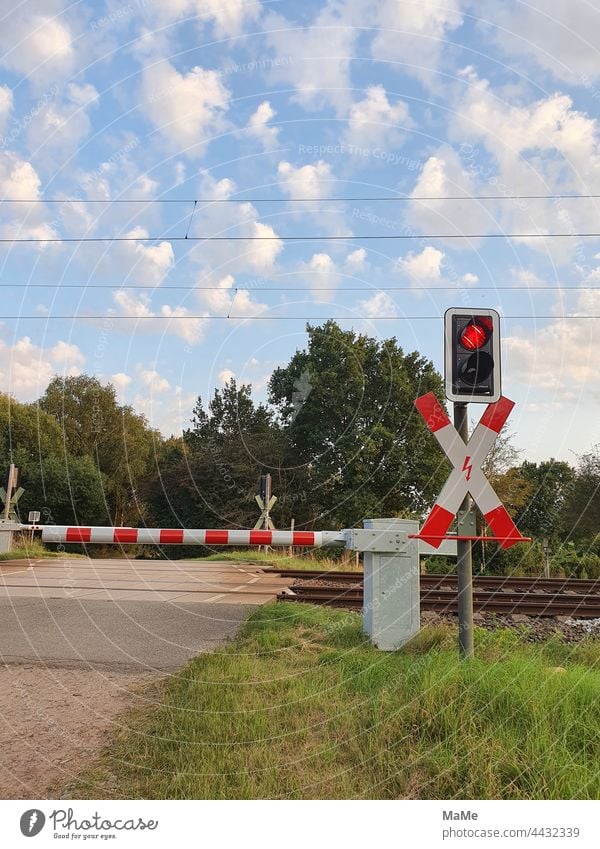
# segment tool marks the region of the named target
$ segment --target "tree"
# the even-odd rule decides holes
[[[565,529],[569,538],[576,540],[584,539],[591,542],[599,537],[600,531],[600,444],[597,444],[588,452],[579,457],[574,480],[565,508]]]
[[[160,434],[150,428],[145,417],[134,412],[131,407],[118,405],[113,385],[103,385],[95,377],[82,375],[75,377],[54,377],[39,402],[40,409],[55,419],[61,431],[65,450],[74,456],[91,458],[105,481],[107,503],[111,524],[138,524],[143,515],[143,506],[138,499],[138,488],[149,469],[153,452],[161,440]]]
[[[55,524],[71,524],[79,522],[97,524],[105,523],[107,516],[105,498],[106,479],[97,471],[90,457],[74,457],[65,447],[60,427],[55,418],[41,409],[35,404],[23,404],[6,395],[0,395],[0,468],[7,468],[10,463],[15,463],[19,469],[19,483],[26,490],[18,505],[20,515],[25,518],[30,510],[41,510],[43,522]]]
[[[309,478],[311,495],[318,507],[320,526],[353,526],[367,516],[396,515],[403,511],[422,512],[435,498],[448,471],[447,464],[413,405],[417,397],[431,390],[443,398],[441,378],[431,363],[415,352],[405,355],[395,339],[381,341],[350,331],[344,331],[332,320],[319,327],[306,326],[309,338],[307,350],[296,351],[287,367],[275,369],[269,384],[269,399],[276,406],[291,448]]]
[[[152,516],[162,523],[196,527],[233,526],[252,527],[259,516],[255,498],[259,474],[268,472],[273,475],[273,487],[279,498],[273,516],[278,526],[288,526],[292,514],[301,522],[295,501],[287,496],[299,488],[299,475],[288,462],[288,449],[283,432],[265,405],[253,403],[250,385],[239,386],[233,378],[220,390],[216,390],[206,409],[199,397],[193,412],[192,426],[184,432],[183,439],[166,443],[158,459],[156,477],[150,481],[145,493]]]
[[[540,538],[545,538],[555,543],[562,539],[565,515],[565,508],[571,493],[575,478],[574,470],[568,463],[551,459],[538,463],[526,461],[519,468],[519,473],[524,481],[531,485],[531,493],[527,502],[517,517],[517,524],[522,534]]]

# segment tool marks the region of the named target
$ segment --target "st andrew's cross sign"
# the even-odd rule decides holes
[[[446,536],[449,528],[466,495],[470,493],[491,529],[502,548],[506,548],[528,539],[521,535],[507,511],[484,474],[482,465],[514,406],[514,402],[503,396],[495,403],[488,405],[471,437],[466,443],[451,422],[445,410],[434,394],[432,391],[416,400],[415,404],[434,436],[454,467],[418,536],[437,549]]]

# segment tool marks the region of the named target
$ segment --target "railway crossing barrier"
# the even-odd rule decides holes
[[[418,522],[394,518],[365,520],[364,528],[329,531],[206,529],[173,529],[15,524],[5,528],[0,522],[0,541],[16,530],[40,531],[43,543],[113,544],[117,545],[140,544],[174,545],[233,546],[256,545],[314,547],[341,544],[348,550],[362,552],[364,556],[364,628],[374,645],[384,650],[393,650],[401,646],[418,632],[420,624],[419,554],[435,553],[456,556],[456,544],[449,541],[439,550],[408,536],[418,533]]]

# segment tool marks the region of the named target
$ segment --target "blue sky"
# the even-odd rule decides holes
[[[26,401],[38,397],[53,374],[93,372],[167,434],[186,426],[197,394],[206,398],[231,375],[254,385],[256,397],[264,399],[269,373],[306,342],[305,321],[335,317],[345,326],[382,337],[394,335],[407,352],[416,348],[442,368],[442,312],[449,306],[496,307],[503,316],[503,391],[518,404],[510,421],[525,458],[574,458],[600,440],[600,293],[600,238],[494,238],[489,235],[598,232],[599,200],[515,199],[521,195],[600,194],[599,57],[600,13],[586,2],[517,3],[338,0],[326,3],[195,0],[67,3],[46,0],[3,5],[0,39],[0,215],[4,317],[0,326],[0,389]],[[255,241],[185,241],[190,236],[262,237]],[[331,198],[396,198],[387,201],[327,200]],[[77,242],[81,236],[128,241]],[[363,239],[384,234],[408,239]],[[13,242],[14,238],[58,241]],[[299,236],[321,240],[286,241]]]

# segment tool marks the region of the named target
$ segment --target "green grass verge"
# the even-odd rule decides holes
[[[118,738],[69,793],[77,798],[159,798],[190,799],[325,798],[528,799],[597,798],[600,793],[600,641],[590,641],[570,647],[554,639],[542,645],[523,642],[515,630],[476,631],[477,658],[467,663],[458,662],[453,631],[445,626],[428,626],[403,651],[379,653],[365,642],[359,615],[306,605],[269,604],[254,613],[235,642],[218,651],[195,658],[180,673],[147,693],[152,709],[122,716]]]
[[[79,557],[83,556],[79,554],[56,551],[51,551],[45,548],[42,543],[34,539],[34,542],[19,541],[11,551],[0,554],[0,561],[27,559]]]
[[[310,555],[303,557],[290,557],[277,551],[269,552],[262,552],[255,550],[238,551],[233,550],[210,555],[199,560],[217,561],[254,562],[267,566],[271,566],[275,568],[282,568],[315,571],[328,571],[332,570],[345,571],[355,571],[354,560],[349,563],[345,563],[341,560],[322,557],[314,557]],[[359,571],[363,571],[361,566]]]

